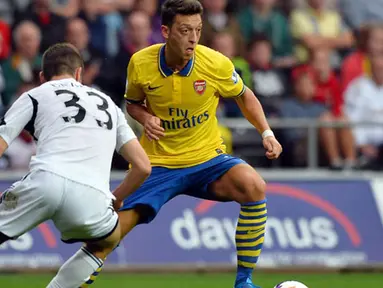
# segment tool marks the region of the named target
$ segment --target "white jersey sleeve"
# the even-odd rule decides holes
[[[24,93],[17,99],[7,112],[4,117],[1,123],[0,128],[0,135],[9,146],[13,141],[17,137],[25,127],[28,131],[28,122],[33,121],[33,117],[36,117],[36,105],[35,99],[28,95],[29,94]]]
[[[136,139],[136,135],[128,124],[125,116],[120,108],[116,105],[115,105],[117,113],[117,134],[116,147],[116,151],[119,152],[122,146],[127,143],[133,139]]]

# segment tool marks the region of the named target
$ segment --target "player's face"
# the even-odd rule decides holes
[[[174,20],[172,27],[162,26],[162,32],[167,44],[172,52],[176,54],[175,56],[187,60],[191,58],[198,43],[201,35],[202,24],[202,20],[201,15],[198,14],[194,15],[177,15]]]

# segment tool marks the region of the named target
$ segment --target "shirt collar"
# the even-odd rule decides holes
[[[159,70],[164,77],[168,77],[174,74],[173,70],[167,66],[165,56],[165,45],[164,45],[160,48],[159,55],[158,63],[159,65]],[[186,77],[190,75],[194,66],[195,56],[194,54],[192,58],[191,58],[183,69],[177,73],[181,76]]]

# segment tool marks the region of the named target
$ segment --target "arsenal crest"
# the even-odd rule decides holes
[[[206,88],[206,81],[204,80],[196,80],[198,81],[194,81],[194,88],[195,92],[196,92],[201,95],[205,92]]]

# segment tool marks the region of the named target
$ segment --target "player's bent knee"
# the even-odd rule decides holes
[[[120,223],[118,223],[115,228],[113,232],[105,239],[100,242],[99,245],[108,248],[112,250],[117,246],[120,241],[121,237],[121,230]]]
[[[123,210],[118,212],[120,225],[121,229],[120,228],[121,234],[121,238],[125,237],[133,228],[153,213],[152,208],[146,205],[137,205],[136,207],[128,210]]]
[[[119,243],[120,242],[121,234],[121,229],[119,223],[118,223],[115,228],[113,232],[106,238],[102,240],[100,240],[96,242],[90,242],[85,244],[87,248],[92,254],[101,259],[103,259],[114,250]]]
[[[266,189],[266,182],[255,172],[251,173],[247,173],[243,174],[242,179],[243,183],[242,188],[243,199],[240,204],[245,204],[251,202],[255,202],[260,201],[265,199]]]

